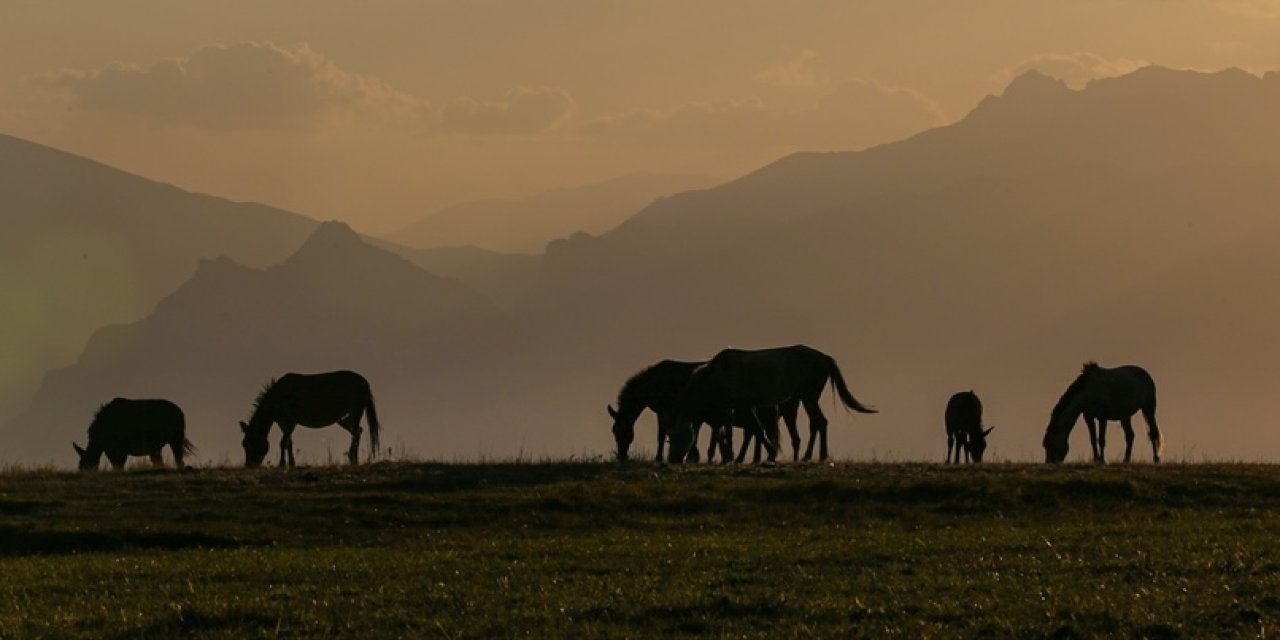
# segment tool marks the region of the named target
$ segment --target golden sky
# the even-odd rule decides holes
[[[262,201],[320,218],[342,218],[366,232],[387,232],[441,206],[475,198],[520,196],[641,171],[733,177],[791,151],[856,149],[893,140],[960,117],[1020,70],[1035,67],[1079,85],[1092,77],[1116,75],[1145,64],[1212,70],[1234,65],[1254,71],[1280,69],[1280,0],[1102,0],[948,2],[901,0],[891,2],[714,0],[528,0],[435,2],[427,0],[137,0],[5,0],[0,34],[0,132],[28,138],[190,189],[242,200]]]

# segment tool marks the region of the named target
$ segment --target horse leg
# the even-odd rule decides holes
[[[743,440],[738,453],[735,459],[735,463],[740,464],[744,463],[746,453],[752,443],[755,443],[758,447],[760,441],[748,428],[744,428]],[[731,429],[733,427],[727,427]]]
[[[657,451],[656,462],[662,462],[664,455],[664,450],[667,437],[668,423],[672,418],[667,414],[658,414],[657,421]]]
[[[292,424],[280,424],[282,433],[280,443],[280,460],[278,466],[283,467],[293,467],[295,463],[294,460],[294,455],[292,447],[292,433],[296,425]]]
[[[955,438],[952,433],[948,432],[947,437],[947,451],[945,460],[945,464],[952,464],[952,455],[953,447],[955,442]]]
[[[339,422],[340,426],[346,430],[351,434],[351,441],[348,452],[349,465],[355,466],[359,464],[358,454],[360,437],[363,430],[360,426],[359,422],[360,418],[359,414],[355,414]]]
[[[162,454],[162,448],[149,456],[153,467],[156,468],[162,468],[164,465]]]
[[[175,467],[182,470],[185,466],[183,456],[184,458],[184,444],[180,439],[179,441],[170,443],[170,448],[175,460]]]
[[[1087,415],[1083,415],[1086,424],[1089,436],[1091,447],[1092,460],[1097,463],[1100,459],[1097,443],[1097,427],[1094,417]]]
[[[127,455],[119,454],[114,455],[112,454],[107,454],[107,457],[114,470],[118,471],[124,469],[127,461]]]
[[[801,439],[797,427],[797,422],[798,402],[790,401],[781,406],[782,417],[788,431],[793,451],[793,463],[799,459],[799,451],[801,443]]]
[[[732,413],[726,423],[719,426],[721,457],[722,464],[733,462],[735,458],[733,450],[733,435],[734,431]]]
[[[1105,451],[1107,424],[1107,420],[1103,418],[1097,418],[1098,430],[1098,456],[1097,461],[1102,464],[1106,464]]]
[[[1152,445],[1154,463],[1159,463],[1162,446],[1162,436],[1157,424],[1155,414],[1155,408],[1154,403],[1148,408],[1143,408],[1142,413],[1144,420],[1148,426],[1148,435]]]
[[[683,462],[695,463],[700,462],[702,456],[698,449],[698,440],[700,436],[703,423],[700,421],[691,422],[692,439],[691,444],[684,457]],[[708,423],[707,425],[711,435],[711,445],[714,446],[716,434],[714,425]]]
[[[828,459],[829,455],[827,432],[828,421],[821,410],[817,397],[804,399],[803,403],[810,420],[811,439],[809,448],[811,452],[813,444],[812,439],[816,433],[820,441],[820,449],[819,460],[824,461]],[[806,461],[810,456],[806,454]]]
[[[780,449],[779,431],[776,412],[770,410],[770,414],[773,420],[765,430],[770,440],[779,451]],[[762,441],[757,438],[753,452],[753,464],[758,465],[761,463]],[[775,461],[776,455],[769,456],[769,462]]]
[[[1120,419],[1120,423],[1126,439],[1126,447],[1124,459],[1124,463],[1129,463],[1131,459],[1131,455],[1134,439],[1134,432],[1131,423],[1131,416]]]

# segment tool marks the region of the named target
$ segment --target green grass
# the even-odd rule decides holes
[[[775,468],[698,467],[666,469],[644,464],[563,463],[467,465],[381,464],[353,469],[146,471],[95,474],[21,473],[0,474],[0,637],[446,637],[913,637],[1255,637],[1272,631],[1280,616],[1280,469],[1248,465],[1086,466],[994,465],[960,468],[913,464],[786,465]]]

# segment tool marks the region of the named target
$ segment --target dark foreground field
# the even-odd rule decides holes
[[[889,464],[667,469],[644,465],[562,463],[497,465],[384,464],[354,469],[0,475],[0,637],[93,637],[622,637],[699,635],[715,637],[880,637],[884,636],[1147,637],[1260,636],[1280,621],[1280,470],[1265,466],[1063,467],[996,465],[973,468]]]

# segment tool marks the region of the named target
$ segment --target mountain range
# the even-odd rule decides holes
[[[941,414],[951,392],[975,389],[995,430],[987,456],[1036,460],[1049,410],[1085,361],[1145,364],[1158,382],[1169,458],[1258,459],[1280,452],[1280,437],[1265,428],[1269,382],[1280,376],[1272,333],[1280,314],[1274,278],[1280,195],[1280,74],[1256,76],[1235,69],[1211,74],[1151,67],[1076,89],[1031,71],[956,123],[857,152],[794,154],[726,184],[658,199],[606,233],[575,233],[548,243],[544,255],[509,258],[474,250],[426,256],[365,240],[333,223],[320,226],[292,257],[270,269],[212,259],[141,322],[99,331],[78,363],[49,375],[29,410],[0,433],[33,457],[56,456],[84,426],[94,404],[114,395],[164,393],[192,405],[194,440],[213,458],[236,459],[235,425],[263,381],[282,372],[357,367],[369,374],[391,443],[432,459],[605,453],[613,446],[604,409],[628,375],[658,359],[705,359],[721,348],[806,343],[835,356],[856,396],[882,410],[874,417],[834,415],[830,442],[838,457],[940,460],[945,449]],[[1088,445],[1077,432],[1071,460]]]
[[[598,234],[617,226],[635,212],[656,199],[684,191],[712,186],[718,181],[706,177],[674,174],[633,173],[605,181],[576,187],[551,190],[520,199],[488,199],[461,203],[434,212],[385,237],[391,241],[409,247],[447,247],[470,246],[503,253],[532,254],[542,252],[549,241],[579,232]]]

